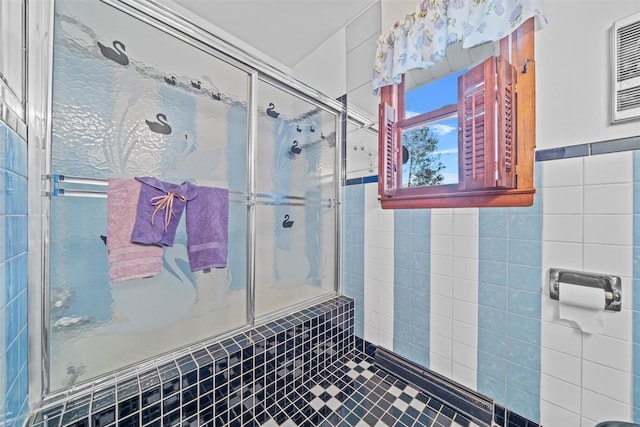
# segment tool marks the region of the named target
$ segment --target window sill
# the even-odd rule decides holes
[[[396,195],[391,198],[383,196],[379,197],[382,209],[440,208],[486,207],[515,207],[532,206],[534,199],[535,189],[531,189],[500,190],[474,191],[450,193],[445,195],[436,193],[429,195],[422,193],[419,195]]]

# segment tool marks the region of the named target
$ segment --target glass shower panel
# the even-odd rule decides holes
[[[299,196],[311,195],[322,198],[335,198],[336,128],[336,115],[264,81],[258,81],[258,121],[256,187],[257,193],[278,195]]]
[[[260,81],[258,87],[258,132],[256,152],[256,251],[255,316],[259,317],[332,291],[335,289],[336,221],[335,201],[336,193],[336,149],[336,115],[264,81]]]
[[[256,271],[255,308],[257,317],[262,316],[330,292],[334,292],[335,280],[335,209],[328,201],[312,200],[306,199],[303,206],[294,206],[290,204],[274,205],[256,205],[256,227],[257,231],[256,248]]]
[[[102,2],[57,1],[55,15],[51,163],[51,198],[49,280],[49,374],[50,390],[57,390],[247,324],[247,205],[240,202],[247,191],[247,170],[249,74],[238,66],[209,54],[204,47],[183,41]],[[184,218],[180,219],[173,244],[162,249],[162,272],[153,277],[114,282],[109,280],[107,252],[107,179],[115,177],[131,179],[147,175],[170,183],[187,183],[230,190],[228,257],[226,267],[192,272],[187,254],[189,240]]]

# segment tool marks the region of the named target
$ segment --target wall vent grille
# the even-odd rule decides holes
[[[640,118],[640,12],[615,22],[612,29],[613,43],[613,87],[612,122],[634,119]]]

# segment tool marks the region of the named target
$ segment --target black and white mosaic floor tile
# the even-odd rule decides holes
[[[267,427],[314,427],[318,426],[361,427],[480,427],[453,409],[374,366],[372,358],[359,351],[355,350],[313,377],[300,384],[286,395],[282,395],[270,405],[268,403],[265,411],[253,419],[251,425]]]

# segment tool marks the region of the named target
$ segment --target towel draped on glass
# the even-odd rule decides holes
[[[141,187],[134,226],[131,235],[131,242],[153,245],[173,246],[176,231],[182,215],[186,208],[186,228],[188,253],[191,272],[211,268],[223,268],[227,265],[228,242],[228,220],[229,212],[228,189],[200,186],[187,182],[180,184],[167,183],[152,177],[138,177],[135,179],[141,183]]]
[[[108,179],[107,200],[107,237],[106,241],[108,254],[109,268],[109,276],[112,282],[119,282],[139,278],[155,276],[161,272],[163,250],[162,246],[136,243],[131,241],[131,235],[134,225],[139,197],[142,184],[134,179],[116,178]]]

